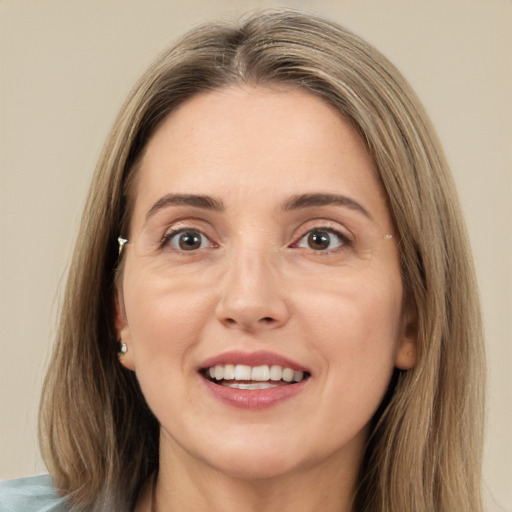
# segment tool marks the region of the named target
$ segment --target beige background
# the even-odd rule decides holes
[[[248,10],[278,4],[271,1],[242,0],[130,1],[112,0],[36,1],[0,1],[0,231],[0,322],[0,479],[45,471],[37,455],[36,418],[40,385],[54,332],[59,298],[88,183],[106,133],[122,100],[139,74],[165,44],[194,23],[216,16],[230,17]],[[375,44],[403,71],[427,106],[442,139],[459,188],[472,239],[481,288],[488,340],[490,379],[485,474],[490,511],[512,510],[512,146],[512,0],[338,0],[313,1],[288,1],[289,6],[306,7],[341,22]]]

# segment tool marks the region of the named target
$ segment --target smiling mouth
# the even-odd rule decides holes
[[[259,390],[282,386],[287,386],[296,384],[306,379],[311,375],[307,372],[299,371],[277,365],[267,366],[269,365],[254,366],[225,364],[227,365],[216,365],[202,370],[203,377],[212,382],[221,386],[244,390]]]

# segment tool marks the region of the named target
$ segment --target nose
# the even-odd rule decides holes
[[[251,331],[269,330],[284,326],[289,321],[290,311],[282,276],[280,271],[278,261],[273,261],[272,255],[262,254],[258,251],[247,249],[244,254],[240,254],[229,263],[229,267],[219,284],[220,290],[220,295],[216,310],[217,319],[227,327]]]

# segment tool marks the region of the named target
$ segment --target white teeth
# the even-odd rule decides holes
[[[270,368],[270,379],[273,381],[277,381],[281,380],[282,376],[282,368],[279,366],[275,365]]]
[[[234,380],[235,378],[235,366],[233,365],[226,365],[224,368],[224,379],[229,380]]]
[[[208,368],[207,372],[212,380],[237,381],[252,381],[270,384],[264,387],[242,387],[236,383],[222,383],[230,387],[236,387],[240,389],[265,389],[268,387],[275,387],[267,381],[279,381],[283,380],[288,383],[295,382],[301,382],[304,378],[304,372],[282,367],[277,365],[270,366],[266,365],[262,365],[253,367],[246,365],[235,365],[230,364],[226,365],[218,365]],[[257,386],[257,384],[244,384],[244,386]]]
[[[267,389],[280,386],[276,384],[268,382],[256,382],[252,383],[232,382],[226,382],[225,380],[222,384],[223,386],[232,388],[248,390]]]
[[[289,368],[285,368],[282,373],[282,379],[287,382],[293,382],[294,372],[293,370]]]
[[[269,366],[266,365],[262,366],[252,367],[251,378],[251,380],[256,381],[268,381],[270,378],[270,371]]]
[[[235,380],[243,380],[250,381],[251,379],[251,367],[246,365],[236,365],[235,368]]]

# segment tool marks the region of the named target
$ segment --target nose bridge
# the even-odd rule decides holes
[[[252,243],[240,243],[231,249],[231,256],[228,260],[228,268],[220,285],[221,289],[217,312],[219,320],[231,326],[236,325],[246,329],[275,327],[283,324],[287,321],[289,314],[279,264],[279,258],[277,252],[270,245],[262,246],[253,240]]]

